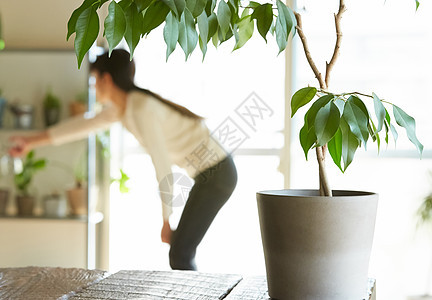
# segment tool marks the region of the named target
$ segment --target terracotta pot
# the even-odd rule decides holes
[[[265,259],[269,293],[270,297],[277,299],[304,300],[312,299],[327,300],[358,300],[366,298],[369,262],[374,231],[378,199],[378,195],[373,193],[349,191],[333,191],[334,197],[321,197],[317,190],[278,190],[276,191],[265,191],[257,193],[258,207]]]
[[[17,195],[19,196],[16,196],[18,212],[18,215],[23,216],[32,216],[33,214],[34,205],[35,201],[35,198],[31,196]]]
[[[8,190],[0,189],[0,215],[5,215],[6,213],[7,206],[9,197],[9,192]]]
[[[80,102],[74,101],[73,101],[69,103],[69,110],[70,116],[82,115],[83,114],[87,111],[87,107],[86,104]]]
[[[81,188],[75,188],[73,189],[67,190],[67,197],[70,209],[71,216],[72,215],[87,215],[88,209],[87,193],[87,189]]]

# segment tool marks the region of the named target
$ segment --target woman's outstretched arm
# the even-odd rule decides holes
[[[9,139],[13,146],[9,150],[9,154],[14,157],[19,157],[25,155],[33,149],[38,147],[47,145],[51,144],[50,136],[46,130],[44,131],[27,136],[13,136]]]

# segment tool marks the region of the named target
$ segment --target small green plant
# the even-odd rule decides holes
[[[129,188],[127,185],[127,183],[130,178],[127,174],[124,173],[122,169],[120,169],[121,176],[119,177],[121,178],[115,178],[111,179],[111,183],[116,182],[120,183],[119,184],[119,189],[122,194],[127,193],[128,193],[130,189]]]
[[[43,104],[45,108],[60,108],[61,104],[61,102],[59,98],[53,94],[51,90],[49,90],[46,95],[44,99]]]
[[[427,223],[432,224],[432,192],[430,192],[424,199],[417,211],[418,221],[417,226],[419,226]],[[432,179],[432,171],[430,174]]]
[[[23,162],[23,166],[21,172],[15,175],[14,180],[16,187],[21,194],[27,196],[29,195],[28,189],[31,182],[35,173],[45,168],[46,164],[46,159],[41,159],[35,160],[34,155],[34,150],[28,153]]]

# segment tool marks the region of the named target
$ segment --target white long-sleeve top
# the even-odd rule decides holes
[[[202,120],[191,118],[183,115],[169,106],[151,96],[139,91],[133,91],[128,94],[126,108],[123,115],[113,106],[104,110],[93,117],[78,116],[67,120],[49,128],[48,132],[52,144],[57,145],[84,138],[91,132],[102,129],[107,129],[112,123],[120,121],[126,129],[130,131],[150,155],[155,168],[157,179],[159,183],[163,180],[167,180],[172,183],[171,166],[176,165],[185,169],[189,175],[193,178],[206,169],[215,165],[224,159],[227,155],[224,149],[212,136]],[[167,221],[172,212],[172,184],[165,186],[171,190],[161,191],[160,195],[162,202],[163,219]]]

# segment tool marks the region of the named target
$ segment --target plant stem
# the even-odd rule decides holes
[[[327,148],[326,144],[325,146],[317,147],[316,148],[316,154],[319,167],[320,190],[320,195],[323,196],[332,196],[332,191],[328,183],[327,172],[326,173],[325,162],[325,155]]]
[[[307,41],[306,37],[303,31],[301,15],[296,12],[294,12],[297,22],[296,28],[301,41],[306,58],[319,83],[322,92],[327,93],[328,86],[330,78],[330,74],[339,55],[342,38],[342,33],[340,24],[343,13],[346,11],[345,0],[340,0],[338,12],[334,16],[335,20],[336,38],[335,47],[331,59],[329,63],[326,62],[326,69],[325,80],[312,58]],[[323,196],[332,196],[332,191],[329,185],[325,167],[325,155],[327,150],[327,146],[316,147],[316,154],[319,167],[320,193]]]
[[[294,12],[297,22],[297,24],[296,29],[302,43],[306,58],[315,76],[319,82],[321,90],[322,89],[326,91],[327,87],[324,80],[323,79],[322,75],[318,69],[312,58],[307,41],[307,39],[303,31],[302,24],[301,16],[298,12]]]
[[[346,6],[345,5],[344,0],[340,0],[338,13],[334,15],[335,20],[336,38],[335,46],[332,57],[329,63],[326,62],[326,70],[325,81],[326,87],[328,87],[330,78],[330,74],[338,57],[339,57],[341,43],[343,34],[342,33],[340,26],[341,19],[343,14],[346,10]]]

